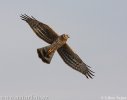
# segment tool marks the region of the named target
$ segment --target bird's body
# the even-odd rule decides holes
[[[67,39],[69,38],[68,35],[63,34],[63,35],[60,36],[51,44],[49,49],[47,53],[50,54],[52,52],[54,52],[66,43]]]
[[[33,17],[30,17],[26,15],[21,15],[22,20],[24,20],[29,24],[32,29],[36,34],[37,36],[46,42],[50,44],[49,46],[44,47],[37,49],[37,52],[40,59],[44,62],[48,64],[50,63],[55,51],[57,50],[60,56],[66,64],[70,66],[72,68],[80,72],[86,76],[88,78],[92,78],[94,72],[90,70],[90,67],[83,62],[79,56],[75,53],[73,51],[68,45],[66,42],[68,38],[68,35],[62,34],[64,35],[60,35],[60,36],[47,25],[37,20]]]
[[[69,38],[68,35],[62,34],[64,35],[59,36],[53,43],[48,46],[38,49],[37,48],[38,55],[42,60],[44,62],[48,64],[50,64],[52,58],[55,52],[56,51],[65,44],[68,38]]]

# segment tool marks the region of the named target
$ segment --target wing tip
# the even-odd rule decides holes
[[[22,20],[26,21],[30,19],[36,20],[32,15],[31,17],[26,14],[21,14],[20,17]]]
[[[94,73],[96,73],[88,68],[92,68],[89,66],[87,66],[87,71],[86,71],[83,73],[86,77],[88,79],[93,79],[94,75],[95,77]]]
[[[21,19],[26,21],[29,17],[30,18],[27,14],[21,14],[20,17]]]

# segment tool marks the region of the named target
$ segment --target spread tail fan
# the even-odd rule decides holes
[[[50,64],[52,58],[55,52],[50,52],[52,53],[48,54],[48,49],[49,51],[50,46],[45,46],[47,47],[38,48],[37,51],[39,58],[44,62],[48,64]]]

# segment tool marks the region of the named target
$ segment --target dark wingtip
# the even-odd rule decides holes
[[[29,16],[25,14],[21,14],[20,17],[21,19],[27,21],[25,20],[30,19],[30,17]]]
[[[20,17],[21,19],[27,22],[27,21],[32,20],[36,20],[37,21],[32,15],[31,17],[26,14],[21,14]]]
[[[87,79],[91,79],[89,78],[93,79],[93,76],[96,76],[92,73],[96,73],[92,71],[93,70],[88,69],[87,73],[84,73]]]
[[[95,72],[90,69],[91,67],[85,64],[86,69],[83,73],[86,77],[88,79],[93,79],[93,76],[96,76],[94,74]]]

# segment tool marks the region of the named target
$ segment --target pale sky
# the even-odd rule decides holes
[[[0,45],[1,46],[0,53],[0,96],[28,96],[32,95],[41,96],[48,96],[49,100],[102,100],[100,96],[123,96],[127,96],[127,43],[127,0],[51,0],[11,0],[1,0],[0,5]],[[37,37],[27,24],[20,19],[20,14],[28,14],[29,16],[33,16],[42,22],[47,24],[55,30],[59,34],[67,33],[70,37],[68,43],[75,52],[82,58],[84,62],[88,64],[95,73],[95,78],[89,80],[83,75],[76,71],[72,69],[64,63],[60,57],[57,52],[55,54],[50,65],[43,63],[38,57],[36,49],[49,45]]]

